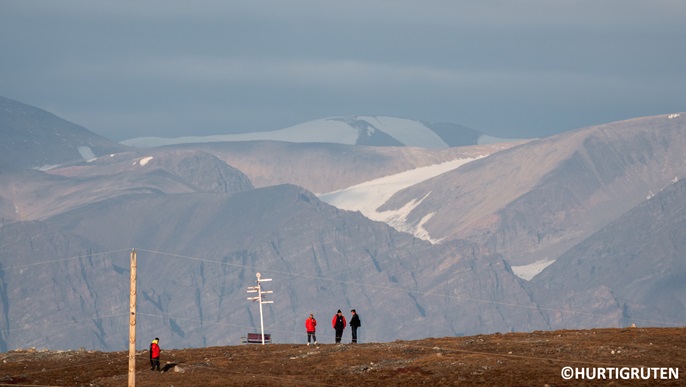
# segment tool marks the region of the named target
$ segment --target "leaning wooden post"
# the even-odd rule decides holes
[[[130,317],[129,340],[129,359],[128,382],[128,387],[135,387],[135,375],[136,367],[135,363],[136,341],[136,277],[137,279],[136,270],[137,265],[136,260],[136,252],[133,248],[130,257]]]

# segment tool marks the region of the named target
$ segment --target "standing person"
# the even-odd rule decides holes
[[[314,319],[313,314],[310,314],[308,319],[306,319],[305,324],[306,329],[307,333],[307,340],[308,340],[307,344],[309,347],[310,343],[311,338],[315,346],[317,344],[316,337],[315,332],[316,334],[316,327],[317,323],[315,317]]]
[[[357,330],[361,325],[361,321],[358,314],[357,314],[355,309],[351,309],[352,316],[350,321],[350,325],[352,334],[352,343],[357,343]]]
[[[332,319],[332,326],[335,330],[335,343],[340,344],[344,329],[345,329],[347,322],[340,309],[339,309]]]
[[[158,342],[159,344],[159,338],[156,338],[151,342],[150,347],[150,354],[151,370],[155,370],[160,371],[160,364],[159,360],[161,351]]]

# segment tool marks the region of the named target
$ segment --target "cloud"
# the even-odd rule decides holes
[[[60,70],[62,76],[71,77],[111,78],[118,79],[124,78],[154,80],[161,82],[201,82],[211,84],[242,84],[257,83],[277,85],[314,85],[341,88],[357,88],[363,85],[378,87],[390,87],[394,85],[415,83],[434,86],[447,85],[455,85],[467,80],[471,74],[437,67],[357,60],[311,59],[275,57],[253,58],[237,57],[221,58],[202,56],[182,56],[178,57],[130,57],[125,59],[102,62],[79,61],[63,63]]]
[[[0,16],[0,49],[3,54],[3,70],[0,75],[4,96],[62,113],[77,123],[107,131],[130,127],[163,136],[165,130],[217,130],[222,127],[276,129],[331,114],[395,115],[434,121],[450,121],[484,129],[555,131],[620,118],[683,110],[686,54],[681,48],[686,35],[682,20],[686,7],[682,0],[518,0],[391,0],[332,2],[297,0],[234,1],[206,0],[191,2],[178,0],[122,1],[62,0],[58,1],[3,1]],[[508,111],[510,115],[488,115],[489,111]]]
[[[515,26],[528,28],[577,26],[582,25],[609,28],[620,26],[659,25],[679,23],[686,8],[682,0],[655,0],[648,2],[641,0],[517,0],[428,0],[420,2],[412,0],[352,0],[344,2],[326,2],[311,0],[291,0],[287,2],[280,0],[246,1],[203,0],[191,2],[183,0],[149,0],[145,1],[123,0],[119,1],[67,0],[58,1],[24,0],[19,2],[4,1],[3,7],[5,11],[17,14],[31,13],[50,16],[54,19],[61,18],[81,19],[85,18],[131,20],[151,22],[170,21],[249,20],[256,22],[287,24],[301,24],[304,29],[308,26],[302,23],[322,21],[353,26],[385,27],[394,24],[412,27],[433,25],[441,27],[476,26],[480,29],[488,28],[509,29]]]
[[[620,74],[607,74],[600,72],[558,69],[554,70],[500,67],[466,68],[445,67],[403,63],[354,60],[285,58],[281,57],[269,58],[187,56],[171,57],[132,57],[104,62],[84,62],[64,63],[61,67],[61,76],[69,78],[80,77],[96,79],[128,79],[134,81],[154,82],[168,84],[201,84],[217,86],[248,85],[267,87],[312,87],[324,89],[353,90],[378,88],[383,89],[398,89],[410,86],[423,88],[454,89],[539,88],[547,85],[553,88],[562,87],[574,89],[581,85],[585,87],[593,85],[620,86]],[[634,83],[641,83],[642,79],[635,79]]]

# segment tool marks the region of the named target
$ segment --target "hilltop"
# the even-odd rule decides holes
[[[679,385],[685,376],[683,367],[686,356],[686,328],[615,328],[607,329],[541,331],[427,339],[412,341],[311,346],[290,344],[252,345],[163,350],[161,360],[168,370],[163,373],[149,371],[147,350],[138,352],[136,386],[172,385],[177,386],[247,386],[394,385],[399,386],[422,385],[523,385],[550,386],[596,384]],[[128,352],[18,350],[1,354],[0,385],[65,385],[110,387],[126,385],[128,378]],[[628,380],[607,379],[603,380],[564,380],[561,375],[563,367],[572,367],[589,371],[603,367],[607,373],[637,367],[679,369],[679,379],[663,380],[652,370],[650,379]]]

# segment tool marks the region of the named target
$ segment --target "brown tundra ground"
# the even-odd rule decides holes
[[[186,349],[162,350],[161,365],[166,372],[151,371],[147,350],[137,353],[135,386],[397,386],[433,385],[496,386],[576,386],[580,385],[625,386],[686,385],[686,328],[625,328],[618,329],[564,330],[438,338],[380,343],[305,345],[288,344],[248,345]],[[0,386],[126,386],[128,382],[128,351],[115,352],[18,350],[0,354]],[[562,374],[565,367],[596,374],[595,379],[563,378]],[[623,379],[642,367],[646,378]],[[598,377],[598,369],[603,369],[605,378]],[[674,378],[674,370],[678,371],[678,379]]]

